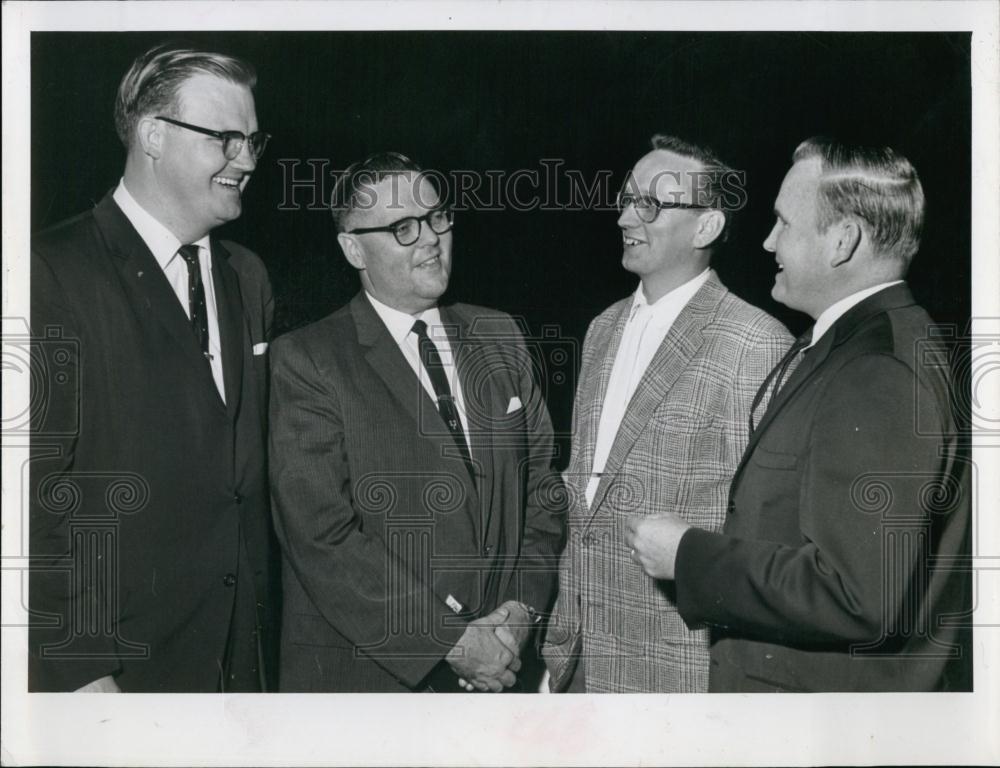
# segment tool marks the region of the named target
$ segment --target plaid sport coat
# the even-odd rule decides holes
[[[780,322],[730,293],[713,272],[675,320],[640,381],[623,417],[592,504],[588,509],[585,491],[591,472],[602,406],[633,298],[629,297],[611,306],[592,322],[585,339],[573,417],[573,442],[565,482],[570,495],[567,542],[560,564],[560,587],[542,651],[551,676],[552,691],[564,689],[580,659],[584,662],[587,692],[704,692],[708,689],[709,637],[706,629],[689,630],[677,610],[673,583],[651,579],[631,558],[624,537],[626,519],[635,515],[656,515],[669,509],[697,527],[719,532],[725,520],[730,482],[747,443],[749,409],[757,389],[791,344],[791,336]]]

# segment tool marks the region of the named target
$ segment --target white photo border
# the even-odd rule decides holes
[[[23,444],[3,436],[2,626],[2,761],[8,765],[645,765],[960,764],[1000,762],[1000,709],[1000,519],[993,513],[1000,495],[997,450],[978,440],[973,458],[980,468],[977,501],[978,580],[974,694],[907,694],[523,696],[490,697],[378,695],[130,695],[124,697],[26,693],[27,649],[22,579],[26,534],[21,528]],[[996,2],[419,2],[304,2],[6,2],[3,7],[3,335],[20,331],[28,314],[30,35],[32,31],[273,30],[322,30],[448,29],[750,31],[971,31],[973,193],[972,197],[973,333],[1000,337],[1000,160],[998,156],[1000,8]],[[4,418],[28,400],[25,378],[3,373]],[[1000,373],[985,373],[986,412],[1000,421]]]

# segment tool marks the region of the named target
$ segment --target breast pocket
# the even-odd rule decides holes
[[[653,425],[665,430],[682,435],[700,435],[712,429],[718,416],[718,412],[710,410],[689,402],[678,402],[670,400],[658,406],[653,413],[651,421]]]
[[[754,451],[749,463],[739,482],[734,517],[730,522],[736,524],[742,533],[772,541],[795,545],[800,544],[799,514],[804,458],[794,454],[767,450],[758,446]]]

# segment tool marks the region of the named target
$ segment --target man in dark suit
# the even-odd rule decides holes
[[[512,686],[535,623],[552,598],[563,524],[562,488],[550,467],[553,454],[552,430],[518,326],[504,313],[462,304],[438,306],[450,278],[453,217],[424,172],[405,156],[386,152],[351,166],[338,181],[333,194],[333,211],[345,257],[359,273],[363,289],[348,305],[323,320],[276,340],[273,352],[270,458],[275,526],[283,552],[284,623],[281,653],[281,687],[290,691],[408,691],[499,690]]]
[[[722,534],[687,527],[675,514],[631,521],[629,543],[634,558],[654,577],[675,580],[679,610],[688,624],[712,626],[710,691],[920,691],[969,689],[968,655],[963,628],[968,608],[967,578],[959,559],[968,552],[970,498],[952,408],[947,356],[933,338],[931,318],[914,301],[903,279],[920,240],[925,198],[911,163],[891,149],[846,145],[813,138],[799,146],[775,204],[777,221],[765,244],[779,265],[772,296],[817,320],[761,388],[751,420],[752,435],[730,490],[730,513]]]
[[[51,691],[258,691],[267,687],[267,662],[276,644],[269,583],[269,510],[265,461],[266,349],[272,314],[271,290],[262,262],[246,248],[211,237],[213,228],[240,215],[242,194],[269,137],[258,131],[252,90],[257,78],[251,65],[226,55],[163,45],[140,55],[122,80],[116,104],[116,127],[128,153],[122,181],[95,208],[32,238],[32,324],[41,355],[56,342],[58,378],[46,377],[46,366],[37,368],[35,386],[44,393],[33,409],[29,689]]]

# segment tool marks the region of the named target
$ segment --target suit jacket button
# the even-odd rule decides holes
[[[491,554],[493,550],[493,546],[491,545],[486,545],[483,549],[483,555],[486,556],[492,555]]]
[[[234,503],[238,505],[242,503],[242,499],[243,500],[241,495],[237,493],[238,494],[234,494],[233,499]]]
[[[223,580],[223,584],[227,587],[233,587],[236,583],[236,577],[233,573],[229,573],[224,576]]]
[[[733,499],[729,499],[727,506],[727,511],[730,515],[735,512],[735,502]]]

